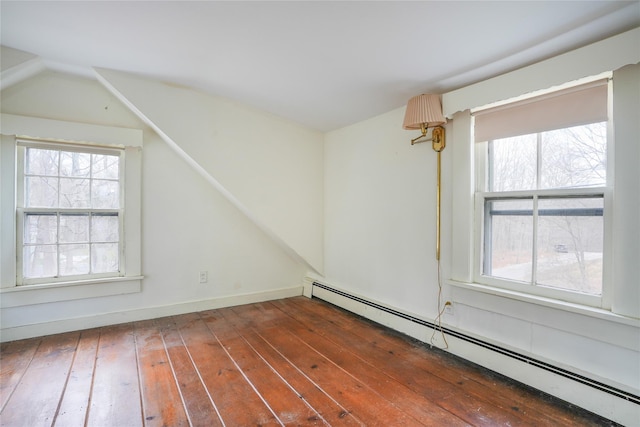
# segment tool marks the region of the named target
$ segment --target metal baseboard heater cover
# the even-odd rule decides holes
[[[441,330],[448,335],[482,347],[539,368],[553,373],[615,396],[633,403],[640,405],[640,396],[627,392],[575,373],[525,355],[516,352],[481,340],[459,332],[444,327],[440,328],[438,325],[406,314],[347,293],[330,287],[318,282],[313,282],[313,286],[317,287],[368,306],[426,327],[440,331]]]

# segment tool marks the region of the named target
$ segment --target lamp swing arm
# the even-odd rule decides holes
[[[422,135],[418,136],[418,137],[411,140],[411,145],[418,143],[431,141],[433,150],[437,152],[442,151],[445,147],[445,131],[444,127],[440,126],[436,126],[432,128],[432,132],[431,137],[423,140],[421,139],[427,137],[426,133],[427,127],[422,130]]]
[[[421,135],[413,139],[411,139],[411,145],[413,145],[417,143],[432,141],[433,139],[434,138],[429,138],[422,140],[420,139],[425,138],[426,138],[426,135]]]

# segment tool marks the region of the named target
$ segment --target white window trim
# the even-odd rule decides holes
[[[141,291],[141,281],[143,277],[141,273],[141,151],[143,143],[143,135],[142,130],[93,125],[30,117],[2,114],[0,118],[2,125],[2,139],[0,145],[0,189],[3,193],[0,197],[0,302],[1,308],[34,304],[137,292]],[[16,261],[16,137],[80,143],[124,149],[126,158],[124,174],[124,180],[126,187],[124,204],[127,208],[123,220],[123,245],[126,249],[122,262],[125,269],[121,277],[95,278],[34,285],[17,286]]]
[[[605,190],[605,211],[610,212],[608,226],[613,229],[605,230],[605,247],[612,249],[605,254],[603,280],[606,288],[602,298],[602,309],[499,288],[494,286],[477,284],[474,277],[476,258],[474,237],[476,232],[475,205],[475,159],[471,110],[480,105],[467,103],[467,109],[453,114],[451,141],[452,158],[458,172],[452,175],[452,228],[450,276],[446,283],[454,288],[463,288],[484,294],[518,300],[540,306],[552,307],[561,311],[570,311],[597,318],[638,326],[639,308],[635,302],[638,294],[637,280],[638,263],[620,264],[619,254],[626,251],[629,241],[621,242],[620,235],[629,234],[626,227],[637,227],[637,221],[628,222],[631,215],[624,213],[624,203],[636,206],[640,197],[630,184],[639,175],[636,169],[627,170],[633,153],[637,151],[634,145],[637,140],[637,123],[634,114],[637,105],[624,94],[638,85],[632,76],[634,71],[625,71],[624,83],[620,80],[613,81],[613,95],[609,99],[610,105],[618,106],[616,117],[613,121],[613,131],[618,143],[623,143],[625,153],[630,153],[621,160],[616,158],[616,152],[620,151],[615,141],[609,148],[607,177],[612,177]],[[624,180],[626,185],[613,187],[622,172],[622,168],[615,168],[618,163],[625,165]],[[540,67],[554,69],[555,64],[545,63],[531,67],[531,72],[537,76]],[[505,83],[499,77],[492,84],[497,85]],[[474,87],[466,91],[472,94],[478,90]],[[616,64],[611,69],[617,70],[620,65]],[[637,235],[637,231],[631,230],[632,235]],[[607,65],[599,64],[600,70]],[[619,114],[624,111],[624,120]],[[509,73],[506,80],[513,78]],[[619,70],[613,73],[615,79]],[[597,54],[588,56],[598,58]],[[552,72],[548,69],[545,76]],[[625,279],[635,277],[632,281]],[[550,91],[546,89],[538,93]],[[447,100],[447,94],[442,99]]]
[[[479,308],[495,310],[495,307],[487,303],[480,303],[475,293],[504,298],[531,304],[541,307],[556,309],[566,312],[586,316],[619,324],[636,327],[640,327],[640,321],[634,318],[614,313],[610,310],[561,300],[497,287],[488,285],[447,280],[447,285],[460,289],[454,293],[456,302]],[[547,323],[547,321],[536,316],[536,311],[524,313],[510,313],[511,317],[527,318],[530,322]],[[558,325],[549,320],[549,326],[574,333],[585,333],[580,325]],[[620,342],[613,341],[617,345],[624,345]],[[459,292],[463,289],[471,292]]]
[[[142,276],[129,276],[127,277],[117,277],[98,279],[91,279],[45,284],[36,284],[3,288],[0,291],[1,300],[0,307],[5,308],[17,307],[36,304],[57,302],[134,293],[140,292]]]

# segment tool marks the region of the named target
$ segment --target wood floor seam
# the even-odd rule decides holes
[[[228,307],[5,343],[0,346],[0,427],[70,426],[103,427],[372,426],[479,426],[511,425],[526,426],[615,426],[615,423],[406,336],[324,302],[303,297],[293,297],[280,300]]]

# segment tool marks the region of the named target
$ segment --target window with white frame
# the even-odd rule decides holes
[[[609,79],[603,79],[534,98],[474,112],[476,179],[477,260],[475,278],[477,282],[538,295],[599,306],[603,292],[603,259],[606,253],[605,224],[607,189],[608,102]]]
[[[17,144],[17,284],[27,284],[120,276],[123,247],[121,238],[123,225],[124,193],[122,174],[124,163],[124,150],[69,144],[51,143],[43,141],[19,140]]]
[[[0,279],[0,308],[17,307],[38,303],[77,300],[86,298],[134,293],[141,290],[141,186],[143,130],[30,117],[2,113],[0,117],[2,124],[0,143]]]

